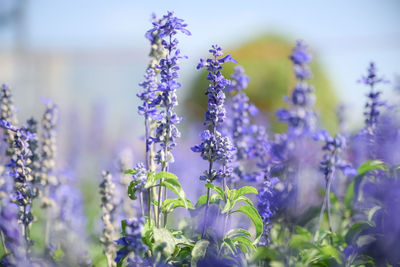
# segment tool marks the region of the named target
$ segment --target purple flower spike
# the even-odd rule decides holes
[[[230,80],[224,78],[221,72],[223,64],[227,62],[237,62],[229,55],[223,57],[222,48],[217,45],[213,45],[209,51],[213,57],[206,60],[200,58],[200,62],[196,68],[207,68],[208,72],[207,79],[210,83],[206,90],[206,94],[208,97],[208,108],[205,114],[205,120],[204,125],[209,128],[201,133],[201,137],[202,143],[191,148],[193,152],[201,153],[201,157],[209,162],[210,168],[199,178],[202,180],[207,180],[207,182],[211,182],[217,179],[230,177],[232,173],[232,168],[228,165],[233,162],[235,148],[228,137],[222,136],[218,129],[224,121],[226,112],[224,107],[225,97],[224,89],[231,84]],[[220,164],[219,169],[214,169],[216,163]]]
[[[303,41],[298,41],[295,48],[294,48],[290,57],[292,61],[295,74],[298,81],[295,87],[292,91],[291,97],[286,97],[285,100],[289,102],[289,109],[279,109],[276,113],[280,121],[288,123],[289,129],[289,133],[296,135],[301,135],[312,132],[315,126],[316,115],[313,106],[315,101],[315,97],[313,93],[314,89],[313,87],[307,84],[306,79],[312,78],[312,75],[308,65],[312,59],[311,55],[307,52],[307,47]]]
[[[149,109],[143,108],[142,113],[149,112],[146,114],[159,123],[155,132],[155,136],[150,138],[155,143],[159,144],[160,148],[157,152],[156,158],[157,163],[161,165],[163,170],[167,170],[168,162],[174,160],[171,151],[176,145],[176,139],[180,137],[180,132],[176,126],[182,119],[174,111],[174,107],[178,105],[176,92],[182,85],[177,82],[179,69],[178,61],[185,57],[181,55],[178,45],[179,41],[174,36],[179,32],[188,35],[192,34],[186,29],[187,25],[183,20],[174,16],[173,12],[169,12],[158,21],[153,22],[154,27],[148,31],[146,36],[150,36],[155,37],[161,40],[161,44],[167,53],[159,62],[156,67],[160,72],[161,80],[157,86],[157,95],[150,93],[151,99],[147,104]],[[149,91],[153,90],[154,75],[148,72],[147,83],[142,85]],[[155,107],[157,104],[162,111],[156,111]],[[149,143],[146,148],[149,149]]]

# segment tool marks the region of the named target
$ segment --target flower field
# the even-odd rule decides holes
[[[101,214],[88,215],[85,194],[71,173],[57,168],[60,107],[51,100],[44,101],[45,110],[41,118],[32,118],[24,122],[17,118],[18,103],[14,102],[12,85],[3,84],[0,89],[1,162],[0,173],[0,266],[275,266],[400,266],[400,105],[382,93],[382,88],[394,87],[379,69],[379,62],[372,62],[355,77],[363,91],[364,110],[359,110],[364,119],[359,130],[347,131],[343,126],[346,122],[342,107],[337,110],[338,131],[334,132],[325,129],[320,114],[315,108],[317,86],[312,85],[313,69],[310,65],[314,59],[306,40],[297,40],[288,56],[296,82],[287,95],[282,95],[286,103],[273,114],[284,130],[275,133],[262,110],[253,103],[246,92],[252,81],[239,61],[217,44],[209,44],[208,57],[199,59],[196,72],[205,74],[208,86],[201,90],[207,99],[202,124],[192,129],[196,134],[190,149],[178,150],[179,142],[188,131],[179,131],[184,117],[178,110],[180,103],[178,92],[186,86],[180,83],[180,70],[187,58],[180,41],[196,34],[184,20],[175,16],[173,11],[159,17],[153,16],[149,29],[142,29],[149,46],[148,64],[143,66],[143,79],[134,91],[140,104],[133,115],[141,119],[144,135],[134,164],[122,156],[118,161],[118,167],[95,170],[100,180],[97,188],[85,189],[98,193],[100,201],[89,205],[99,207]],[[231,64],[235,70],[225,78],[222,70]],[[88,221],[94,220],[98,228],[89,230]],[[130,133],[133,139],[140,139],[139,131]]]

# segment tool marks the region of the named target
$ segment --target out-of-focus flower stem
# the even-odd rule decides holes
[[[314,237],[314,243],[317,239],[318,235],[322,221],[325,209],[327,209],[329,230],[332,232],[334,232],[333,231],[331,219],[330,208],[331,208],[330,201],[330,191],[332,180],[334,173],[334,171],[328,175],[328,176],[326,180],[325,194],[324,198],[319,217],[318,223]]]
[[[3,231],[0,230],[0,236],[2,243],[3,249],[5,254],[8,254],[8,250],[5,243],[5,239]]]
[[[202,237],[203,239],[205,235],[207,222],[208,214],[210,199],[210,192],[211,190],[208,186],[207,191],[207,198],[205,212],[204,216],[204,220],[202,232]],[[213,165],[213,161],[210,160],[209,163],[209,176],[211,176]]]

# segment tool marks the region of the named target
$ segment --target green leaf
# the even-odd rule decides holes
[[[254,223],[256,230],[256,236],[255,241],[259,241],[258,240],[261,236],[263,232],[263,222],[261,217],[258,212],[254,207],[250,206],[243,206],[233,212],[231,213],[240,212],[247,215],[252,221]]]
[[[168,172],[158,172],[154,177],[154,181],[156,181],[160,179],[166,178],[170,179],[174,179],[177,180],[178,178],[175,174]]]
[[[221,212],[223,214],[229,211],[233,208],[234,204],[234,202],[233,202],[228,198],[224,207]]]
[[[197,207],[195,208],[200,207],[206,204],[207,200],[207,195],[204,195],[200,196],[195,206]]]
[[[125,235],[126,234],[125,229],[126,231],[126,227],[127,223],[126,225],[126,219],[122,219],[124,220],[121,220],[121,224],[122,234]]]
[[[226,246],[230,250],[233,255],[237,253],[237,251],[236,247],[231,239],[227,238],[226,237],[223,241],[223,244],[222,242],[221,247]]]
[[[248,198],[244,196],[239,196],[234,203],[236,204],[238,202],[242,202],[240,201],[244,202],[250,206],[254,207],[254,205],[252,201]]]
[[[191,253],[191,266],[195,267],[197,266],[197,262],[205,256],[207,250],[208,244],[209,246],[209,241],[205,240],[200,240],[198,241],[197,241]]]
[[[360,221],[351,226],[349,230],[345,236],[345,239],[348,244],[353,243],[359,235],[360,233],[366,229],[370,228],[374,225],[369,222],[365,221]]]
[[[137,173],[139,171],[132,169],[127,169],[129,170],[125,170],[124,173],[125,174],[129,174],[133,175]]]
[[[289,247],[298,249],[300,250],[308,248],[314,248],[315,246],[312,242],[308,235],[300,234],[293,234],[291,238],[289,243]]]
[[[347,189],[346,196],[345,194],[344,204],[347,209],[351,209],[352,207],[352,203],[354,199],[355,195],[354,189],[355,187],[355,180],[353,180],[349,185]]]
[[[386,166],[384,162],[379,160],[367,160],[369,161],[365,161],[358,169],[358,175],[363,175],[368,172],[375,169],[384,170],[386,169]]]
[[[202,206],[206,204],[207,200],[207,195],[204,195],[200,196],[195,206],[197,208]],[[219,200],[222,200],[221,196],[218,194],[212,194],[210,197],[210,201],[209,199],[210,204],[217,203],[218,203]]]
[[[252,201],[248,198],[244,196],[240,196],[234,200],[233,201],[228,199],[226,204],[224,208],[221,212],[223,214],[229,211],[234,208],[235,204],[242,201],[249,205],[250,206],[254,207],[254,205]]]
[[[311,242],[311,241],[313,238],[312,234],[306,229],[300,226],[296,226],[295,230],[297,234],[304,236],[305,238]]]
[[[52,257],[54,260],[55,261],[61,263],[61,262],[63,259],[65,255],[63,250],[60,248],[57,249],[53,252]]]
[[[234,242],[238,242],[243,244],[253,249],[256,249],[256,247],[248,237],[244,236],[237,236],[231,239]]]
[[[179,198],[180,199],[166,199],[162,204],[162,209],[163,211],[168,213],[172,212],[175,208],[180,207],[185,207],[185,204],[183,200]],[[186,203],[188,204],[188,209],[195,209],[190,201],[191,200],[186,199]]]
[[[131,182],[128,187],[128,195],[130,199],[135,200],[137,199],[136,193],[138,190],[138,189],[134,187],[140,182],[135,180]]]
[[[154,244],[153,248],[154,248],[153,252],[157,250],[161,250],[163,254],[166,258],[167,257],[171,256],[174,252],[175,251],[175,247],[177,244],[176,240],[172,234],[171,232],[164,228],[153,228],[153,232]]]
[[[185,208],[187,209],[189,206],[185,193],[182,188],[180,184],[177,180],[169,178],[166,178],[161,184],[160,182],[160,186],[164,186],[170,190],[178,196],[183,202]]]
[[[154,178],[154,172],[148,172],[147,175],[147,180],[145,185],[145,189],[148,189],[156,185],[156,182]]]
[[[246,230],[239,228],[235,228],[230,230],[225,234],[225,238],[231,238],[235,236],[241,235],[244,236],[251,237],[251,234]]]
[[[340,259],[340,253],[337,249],[332,246],[328,245],[327,245],[320,248],[320,251],[323,257],[328,259],[331,258],[335,259],[340,265],[343,262]]]
[[[225,194],[223,190],[221,188],[210,183],[207,183],[205,186],[208,188],[212,189],[218,193],[221,197],[223,199],[225,199]]]
[[[245,186],[240,188],[236,191],[235,198],[243,195],[251,193],[255,194],[259,194],[258,193],[257,189],[251,186]]]
[[[280,256],[279,252],[278,251],[267,247],[262,246],[258,246],[260,247],[257,247],[250,260],[250,262],[254,263],[259,261],[262,260],[278,260]]]

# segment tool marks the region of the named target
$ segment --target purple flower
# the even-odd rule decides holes
[[[10,176],[14,178],[14,193],[12,197],[20,207],[19,218],[26,229],[33,220],[33,216],[31,210],[32,201],[34,196],[33,189],[31,182],[32,180],[31,171],[28,165],[29,159],[32,154],[29,148],[29,140],[36,135],[30,133],[25,127],[17,128],[11,124],[2,120],[1,125],[3,128],[12,132],[8,138],[12,138],[12,142],[6,142],[11,145],[8,151],[14,156],[6,166],[10,169],[9,172]],[[29,236],[24,237],[29,241]]]
[[[9,201],[9,199],[4,199],[1,206],[0,211],[0,231],[3,233],[4,239],[3,241],[9,251],[13,256],[7,259],[7,260],[10,265],[3,265],[6,266],[17,266],[13,264],[18,264],[18,266],[28,266],[28,261],[26,251],[26,243],[22,235],[19,225],[18,221],[19,217],[19,208],[16,204]],[[3,261],[1,264],[5,264]]]
[[[296,85],[292,92],[291,97],[284,98],[289,102],[289,109],[279,109],[276,113],[280,121],[288,123],[290,134],[301,135],[313,131],[315,125],[316,115],[313,106],[315,101],[315,97],[313,93],[314,89],[312,86],[308,85],[305,80],[311,78],[311,73],[308,65],[307,64],[311,62],[312,56],[307,52],[307,47],[302,41],[298,41],[296,47],[294,48],[290,57],[294,65],[294,71],[298,80]]]
[[[296,47],[292,50],[292,54],[290,57],[294,64],[299,65],[303,65],[311,63],[312,57],[307,51],[307,46],[302,40],[298,40],[296,44]]]
[[[313,135],[314,140],[321,140],[325,142],[324,147],[323,145],[322,150],[327,152],[323,155],[323,159],[320,163],[320,171],[324,174],[326,179],[328,179],[329,175],[333,173],[337,167],[346,175],[354,176],[356,174],[356,170],[351,167],[351,165],[340,158],[340,152],[345,148],[346,144],[346,140],[343,136],[339,134],[332,138],[329,133],[325,130],[321,131],[317,132]]]
[[[138,163],[135,168],[132,169],[136,171],[136,173],[132,175],[133,181],[135,181],[136,182],[135,187],[135,189],[139,191],[143,191],[145,190],[145,186],[147,179],[147,171],[143,163]]]
[[[12,124],[16,124],[16,117],[13,103],[12,96],[9,86],[6,84],[2,84],[1,88],[0,89],[0,120],[4,120],[9,122]]]
[[[382,77],[378,77],[375,65],[372,61],[369,66],[367,76],[362,76],[359,82],[366,85],[370,88],[370,91],[367,95],[368,99],[365,105],[365,110],[364,114],[366,118],[365,119],[366,129],[372,136],[377,123],[380,112],[380,107],[385,106],[385,102],[380,99],[381,92],[376,90],[376,85],[380,84],[384,84],[389,82]]]
[[[205,125],[210,127],[215,128],[224,121],[226,112],[224,106],[225,99],[225,95],[223,90],[230,85],[230,81],[224,78],[220,71],[221,71],[223,63],[230,62],[237,63],[229,54],[221,59],[222,54],[222,48],[217,45],[213,45],[209,51],[213,56],[213,58],[210,58],[205,61],[202,58],[197,68],[204,68],[206,67],[209,73],[208,74],[207,79],[210,83],[209,87],[206,90],[206,94],[208,97],[208,108],[205,115]]]
[[[157,90],[157,85],[156,74],[153,68],[148,68],[144,77],[145,77],[145,81],[139,84],[144,90],[138,93],[137,96],[141,100],[143,101],[142,105],[138,107],[138,113],[145,116],[149,117],[155,120],[161,119],[162,117],[157,111],[156,107],[159,103],[158,95]]]
[[[207,180],[207,182],[211,182],[217,179],[230,177],[232,172],[232,167],[228,165],[233,161],[235,148],[228,137],[223,137],[217,129],[222,126],[222,124],[225,118],[225,107],[224,109],[225,96],[224,89],[231,84],[229,80],[225,79],[221,73],[223,63],[230,62],[237,62],[229,55],[223,57],[222,48],[217,45],[213,45],[209,51],[213,57],[206,60],[201,59],[197,68],[207,68],[208,72],[207,80],[211,83],[206,90],[206,94],[208,97],[208,108],[205,114],[205,120],[204,124],[208,129],[202,132],[201,135],[202,143],[191,148],[195,152],[200,153],[202,158],[209,162],[209,167],[200,178],[202,180]],[[220,164],[219,169],[215,169],[215,164]]]
[[[28,132],[32,133],[34,136],[28,140],[29,149],[31,150],[31,155],[29,158],[30,164],[29,162],[28,166],[31,170],[32,174],[32,182],[34,193],[34,197],[37,197],[39,193],[40,188],[41,166],[40,160],[39,141],[37,134],[38,131],[37,126],[37,121],[33,118],[32,118],[27,121],[27,128]]]
[[[272,228],[271,219],[275,214],[277,207],[276,199],[277,193],[274,187],[279,181],[276,177],[271,179],[266,179],[260,186],[259,191],[257,197],[258,200],[257,209],[263,221],[264,225],[264,231],[263,238],[260,245],[267,245],[269,242],[269,230]]]
[[[88,235],[87,230],[87,220],[85,216],[83,195],[82,194],[71,181],[71,177],[63,177],[67,179],[58,185],[53,187],[51,191],[52,192],[51,199],[55,202],[56,208],[51,210],[52,217],[51,232],[51,245],[62,248],[64,256],[62,261],[64,265],[71,266],[91,266],[88,256],[87,243]]]
[[[57,141],[57,130],[56,132],[58,121],[58,109],[57,105],[50,101],[46,101],[46,108],[41,121],[43,132],[42,130],[41,151],[41,179],[40,181],[44,188],[52,184],[54,185],[57,184],[57,179],[55,175],[55,168],[56,162],[55,162],[57,146],[56,139]]]
[[[108,258],[113,258],[113,254],[116,250],[114,242],[116,234],[115,227],[115,213],[116,209],[115,192],[115,184],[113,183],[111,174],[107,171],[103,171],[102,174],[103,180],[100,185],[101,205],[102,216],[101,217],[103,224],[103,235],[100,239],[100,241],[104,246],[104,252]]]
[[[234,72],[231,77],[232,81],[231,85],[226,87],[226,91],[235,94],[230,100],[227,105],[227,108],[229,113],[221,128],[223,134],[229,136],[232,141],[234,147],[236,148],[234,168],[234,172],[231,181],[236,181],[240,179],[252,180],[253,179],[251,174],[245,171],[242,165],[246,160],[253,158],[254,154],[254,150],[256,145],[255,140],[255,135],[258,127],[251,124],[252,115],[253,116],[257,115],[258,111],[254,104],[250,103],[248,98],[244,91],[247,87],[249,81],[249,77],[245,75],[244,70],[241,66],[236,66]]]
[[[144,221],[143,217],[138,220],[136,219],[126,219],[123,223],[125,226],[123,230],[123,236],[115,242],[121,247],[117,252],[116,259],[115,257],[115,262],[118,263],[122,262],[125,257],[129,254],[133,252],[137,256],[144,252],[148,250],[147,246],[143,244],[142,239],[142,234]]]
[[[161,40],[161,44],[167,52],[165,57],[161,58],[158,65],[156,67],[160,70],[161,80],[157,88],[159,94],[157,99],[154,104],[158,104],[161,110],[158,115],[153,109],[154,119],[157,119],[158,125],[155,131],[155,136],[151,138],[151,142],[159,143],[160,147],[157,153],[156,159],[158,163],[162,165],[162,169],[167,170],[168,162],[172,160],[172,155],[170,151],[176,146],[176,139],[180,137],[180,133],[176,126],[182,119],[174,112],[174,108],[178,103],[177,101],[176,90],[180,88],[181,84],[177,82],[179,66],[178,62],[182,57],[180,51],[177,47],[179,42],[174,36],[179,32],[189,35],[191,34],[186,28],[187,25],[180,19],[174,16],[173,12],[168,12],[161,20],[153,22],[154,27],[147,32],[146,36],[152,41],[155,35]],[[154,86],[149,84],[146,86]]]

